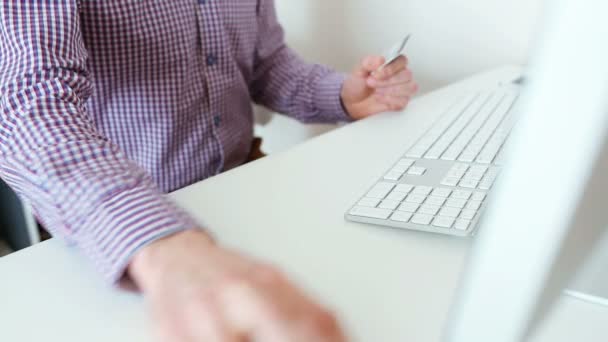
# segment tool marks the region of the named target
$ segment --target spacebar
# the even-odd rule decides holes
[[[375,208],[365,207],[356,206],[351,209],[349,213],[354,216],[366,217],[370,218],[383,219],[387,219],[393,211],[392,210]]]

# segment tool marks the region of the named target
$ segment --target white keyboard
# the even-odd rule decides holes
[[[485,200],[499,174],[503,159],[503,147],[515,123],[515,118],[511,111],[519,93],[519,86],[509,85],[492,90],[476,92],[466,95],[456,101],[438,120],[383,176],[345,215],[348,220],[385,226],[463,236],[471,235],[474,231],[485,206]]]

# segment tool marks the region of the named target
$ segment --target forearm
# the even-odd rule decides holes
[[[13,80],[4,80],[2,90],[3,101],[0,106],[3,119],[0,128],[4,133],[0,148],[0,176],[32,206],[36,215],[53,234],[79,246],[93,261],[100,272],[110,281],[116,282],[122,275],[132,255],[149,242],[179,231],[193,228],[198,225],[167,199],[157,188],[148,174],[125,155],[119,148],[98,132],[89,119],[83,105],[87,91],[88,79],[74,69],[48,68],[38,74],[47,76],[35,82],[30,72],[18,76]],[[30,87],[18,87],[13,85],[29,83]]]
[[[13,10],[0,11],[0,25],[4,29],[0,39],[0,163],[0,176],[32,206],[36,215],[53,234],[76,244],[91,257],[98,268],[109,280],[117,280],[121,275],[129,259],[137,250],[150,241],[183,229],[190,229],[196,225],[188,216],[172,204],[156,187],[145,171],[133,162],[115,145],[97,130],[86,108],[86,102],[93,88],[87,67],[87,54],[80,30],[80,18],[76,0],[56,2],[13,2]]]
[[[341,90],[346,76],[336,72],[325,66],[307,63],[285,44],[284,32],[276,16],[276,12],[273,0],[260,0],[258,19],[258,41],[254,58],[254,71],[250,85],[250,90],[254,101],[271,109],[288,115],[304,122],[324,122],[331,123],[350,120],[341,103]]]
[[[111,282],[119,279],[133,254],[147,243],[171,234],[199,226],[189,216],[178,208],[156,188],[149,176],[143,170],[123,156],[118,149],[109,144],[90,139],[42,147],[22,153],[6,154],[0,157],[0,175],[32,206],[37,217],[54,235],[80,247],[93,261],[100,272]],[[11,145],[25,145],[29,142],[12,140]]]
[[[252,95],[255,101],[278,112],[286,114],[304,122],[332,122],[345,121],[350,120],[341,103],[340,95],[345,76],[321,65],[306,63],[285,45],[260,63],[256,69],[256,80],[251,87]]]

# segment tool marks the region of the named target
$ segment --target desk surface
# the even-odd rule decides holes
[[[272,156],[184,189],[172,195],[175,200],[208,226],[223,244],[276,263],[319,300],[336,310],[353,341],[439,341],[471,241],[445,236],[380,228],[346,222],[342,214],[434,120],[451,100],[465,89],[494,84],[499,79],[508,80],[520,71],[516,68],[501,68],[416,99],[404,114],[386,114],[353,124],[312,140],[285,153]],[[59,240],[52,240],[0,260],[0,335],[11,341],[59,340],[64,341],[149,341],[150,328],[142,299],[138,295],[123,293],[106,287],[78,252],[66,247]],[[608,335],[608,308],[593,305],[565,296],[534,341],[601,341]]]

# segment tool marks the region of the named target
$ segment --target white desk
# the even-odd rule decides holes
[[[422,342],[439,340],[470,244],[469,240],[422,233],[385,229],[346,222],[342,214],[433,121],[441,113],[438,109],[466,87],[491,83],[499,76],[516,75],[518,68],[504,68],[415,100],[405,114],[387,114],[348,126],[306,143],[286,153],[273,156],[182,190],[172,195],[178,202],[207,224],[224,244],[279,264],[298,282],[323,302],[336,310],[353,340],[374,342],[409,341]],[[53,240],[0,260],[0,333],[8,341],[150,341],[147,319],[141,298],[105,287],[86,261],[76,252]],[[535,341],[604,341],[608,335],[608,309],[565,297]]]

